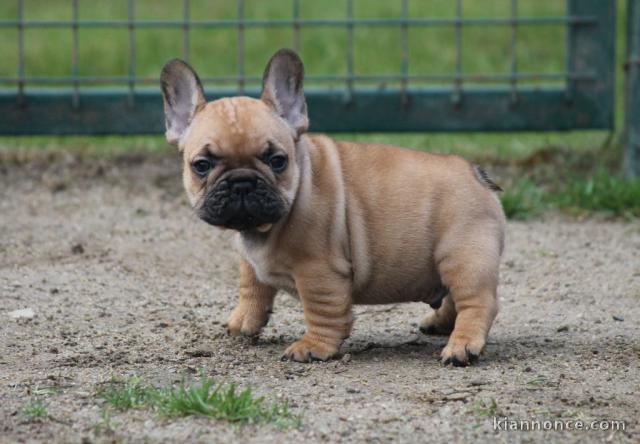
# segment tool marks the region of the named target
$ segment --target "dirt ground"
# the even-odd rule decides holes
[[[228,235],[205,225],[192,215],[183,194],[177,155],[129,156],[109,160],[52,156],[23,163],[7,157],[0,163],[0,442],[288,442],[463,442],[638,442],[640,438],[640,222],[579,221],[553,216],[533,222],[510,222],[501,278],[501,310],[480,363],[470,368],[443,368],[437,359],[446,339],[421,335],[416,324],[431,308],[423,304],[358,307],[354,332],[343,348],[344,358],[326,363],[301,364],[279,361],[280,353],[304,331],[300,303],[285,295],[279,297],[270,323],[256,343],[226,337],[221,324],[235,302],[237,276],[236,259]],[[138,376],[158,386],[180,381],[201,370],[220,380],[252,385],[260,395],[286,398],[303,417],[302,429],[279,430],[271,426],[238,427],[206,418],[162,419],[145,410],[113,414],[112,431],[100,429],[102,406],[95,390],[114,376]],[[626,420],[626,431],[494,431],[493,414],[511,419]],[[36,387],[53,387],[57,391],[46,398],[49,417],[29,421],[22,412]],[[10,311],[32,308],[33,319],[12,319]]]

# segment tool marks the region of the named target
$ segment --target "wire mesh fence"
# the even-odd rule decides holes
[[[278,47],[289,46],[299,51],[306,63],[308,100],[314,130],[349,131],[385,131],[532,130],[612,127],[613,105],[615,2],[590,0],[491,0],[486,2],[421,0],[298,0],[172,1],[124,0],[108,2],[81,0],[15,0],[0,7],[0,33],[4,34],[3,52],[14,53],[0,69],[0,111],[9,118],[0,123],[0,133],[150,133],[162,131],[160,99],[156,86],[160,69],[165,60],[178,56],[192,63],[199,72],[211,99],[230,94],[257,95],[263,64]]]

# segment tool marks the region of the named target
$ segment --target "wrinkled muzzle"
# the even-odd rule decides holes
[[[253,171],[232,173],[216,182],[204,196],[198,211],[199,218],[212,225],[243,231],[251,230],[265,224],[272,224],[276,222],[284,215],[285,207],[283,200],[277,190],[275,190]]]

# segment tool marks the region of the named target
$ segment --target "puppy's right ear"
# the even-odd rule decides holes
[[[268,63],[263,76],[263,83],[262,100],[288,123],[298,136],[307,131],[309,124],[307,109],[303,88],[304,69],[302,61],[295,51],[288,49],[279,49],[272,57]]]
[[[161,77],[161,87],[163,96],[166,128],[166,138],[169,143],[178,147],[180,141],[196,113],[206,104],[202,85],[195,71],[185,62],[181,60],[175,59],[166,63],[162,70]]]

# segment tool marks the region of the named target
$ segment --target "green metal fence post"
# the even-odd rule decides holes
[[[625,128],[624,132],[625,154],[625,171],[629,177],[640,177],[640,171],[640,0],[628,0],[627,21],[626,58],[625,62],[626,80],[624,97],[625,101]]]
[[[601,119],[609,122],[609,127],[613,129],[614,119],[614,92],[615,72],[612,68],[615,64],[615,33],[610,30],[615,29],[616,17],[616,2],[612,0],[568,0],[568,16],[590,15],[596,17],[597,25],[591,28],[578,25],[568,26],[568,72],[575,72],[592,71],[596,78],[592,81],[586,81],[579,79],[568,80],[567,87],[567,106],[577,106],[574,100],[577,95],[589,91],[592,102],[590,105],[594,107],[590,112],[599,114]],[[586,109],[576,109],[578,119],[588,119]]]

